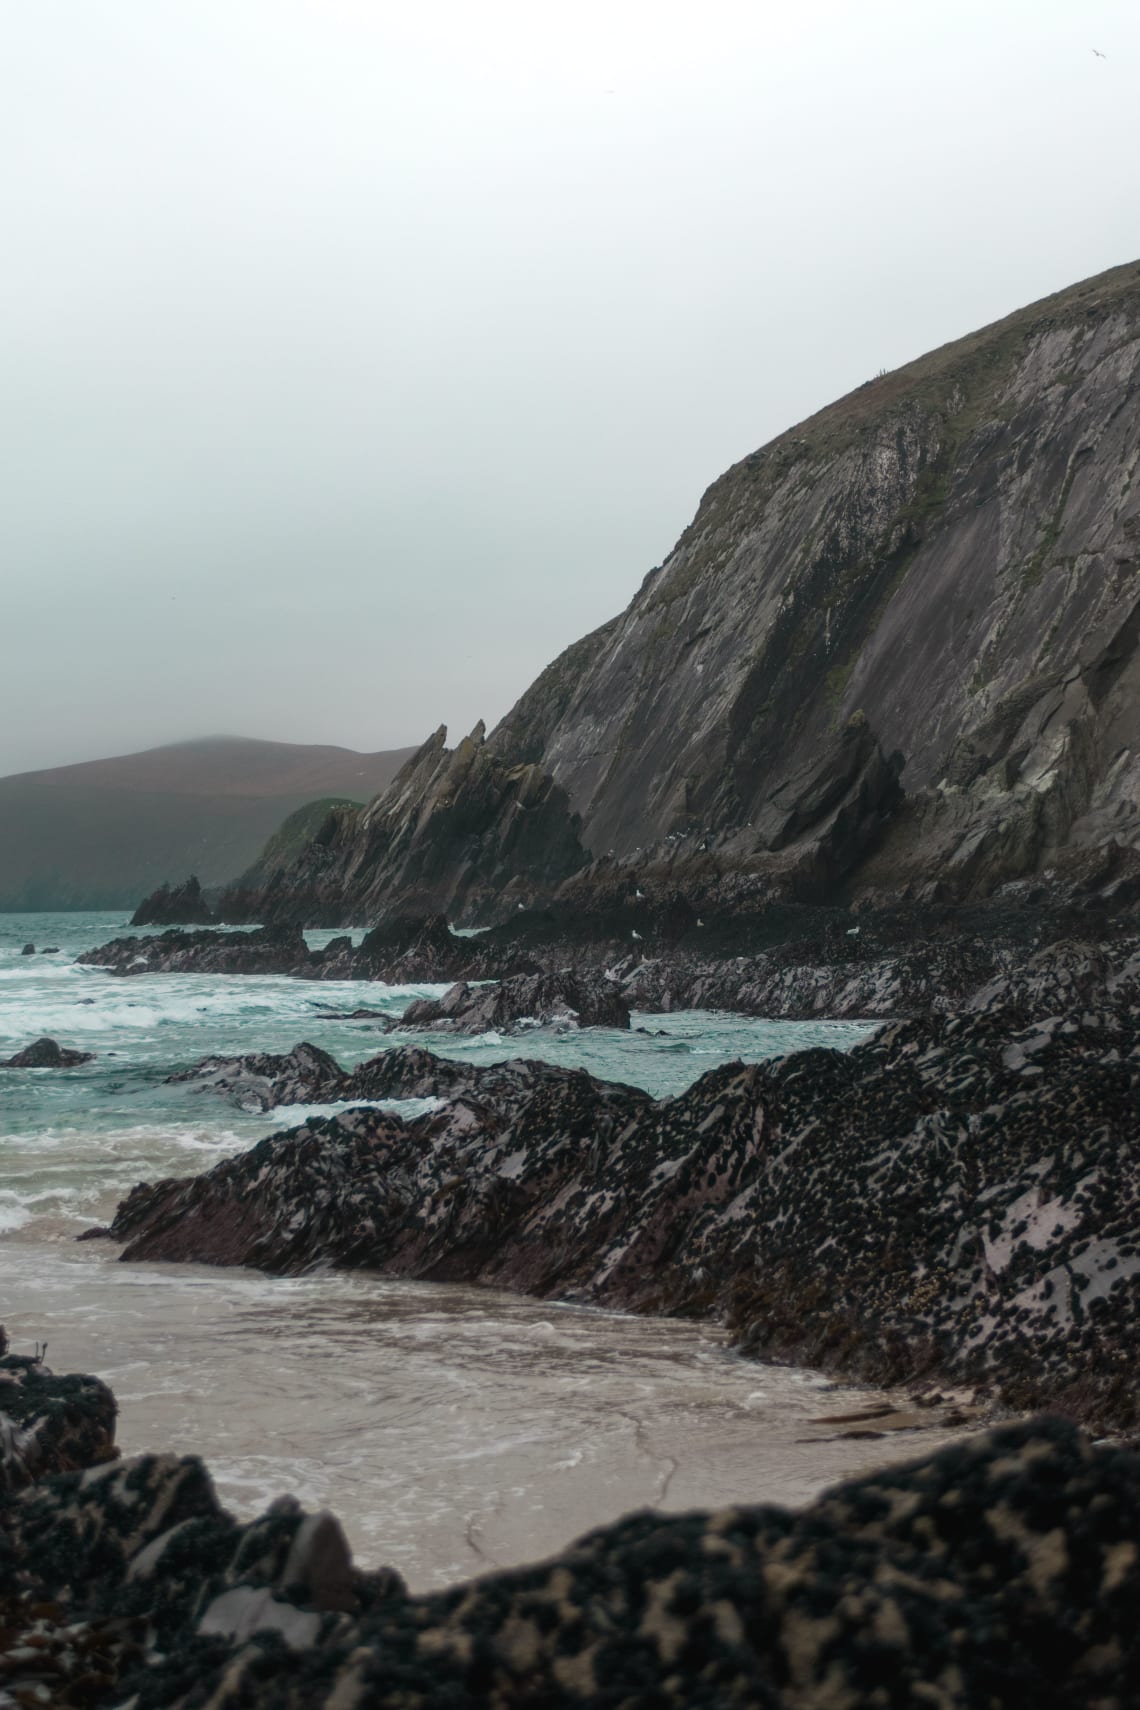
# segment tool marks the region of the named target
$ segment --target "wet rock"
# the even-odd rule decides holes
[[[800,1513],[754,1504],[673,1516],[644,1511],[593,1531],[550,1560],[415,1597],[389,1569],[366,1575],[353,1568],[337,1521],[285,1498],[245,1526],[222,1512],[201,1462],[161,1455],[47,1480],[5,1503],[5,1684],[18,1701],[247,1710],[332,1710],[357,1703],[378,1710],[426,1710],[445,1704],[516,1710],[607,1705],[768,1706],[775,1710],[929,1702],[951,1710],[1094,1710],[1133,1703],[1140,1669],[1140,1460],[1123,1449],[1099,1449],[1059,1420],[1007,1427],[831,1489]]]
[[[403,1026],[424,1027],[476,1034],[501,1029],[518,1032],[520,1024],[572,1027],[601,1026],[629,1030],[630,1005],[628,999],[606,975],[578,973],[568,968],[554,974],[520,975],[493,985],[473,988],[465,982],[456,983],[441,999],[420,999],[410,1005],[401,1018]]]
[[[304,1041],[285,1054],[262,1053],[231,1057],[213,1056],[167,1077],[167,1083],[191,1083],[199,1090],[221,1094],[244,1110],[265,1110],[281,1105],[328,1101],[339,1097],[349,1078],[330,1054]]]
[[[15,1068],[63,1068],[76,1066],[92,1060],[96,1054],[63,1047],[52,1038],[44,1036],[0,1063],[0,1067]]]
[[[1140,986],[1134,962],[1106,963],[1077,1014],[1062,1005],[1072,956],[1037,972],[1030,996],[1013,982],[972,1011],[891,1024],[850,1053],[814,1049],[761,1065],[725,1064],[667,1101],[548,1064],[522,1061],[482,1069],[405,1047],[381,1053],[322,1096],[361,1099],[441,1098],[443,1106],[407,1123],[390,1111],[357,1107],[270,1138],[200,1177],[135,1188],[111,1226],[129,1258],[188,1259],[294,1272],[325,1262],[421,1277],[474,1281],[646,1311],[728,1315],[737,1345],[753,1354],[824,1366],[880,1382],[946,1382],[987,1387],[1015,1407],[1054,1406],[1107,1428],[1140,1427],[1130,1363],[1140,1324]]]
[[[311,956],[300,928],[277,927],[248,931],[208,931],[186,932],[175,929],[152,937],[118,939],[76,957],[78,963],[103,967],[120,976],[150,973],[187,972],[242,974],[299,974],[310,968]]]
[[[167,926],[209,925],[218,919],[207,903],[197,877],[192,875],[181,884],[173,887],[168,883],[163,883],[140,903],[133,914],[130,924],[134,926],[162,925]]]
[[[36,1480],[61,1471],[94,1466],[113,1459],[118,1453],[114,1443],[116,1404],[109,1388],[93,1376],[57,1376],[43,1363],[46,1349],[29,1357],[7,1353],[7,1339],[0,1333],[0,1496],[22,1488]]]
[[[24,945],[21,951],[21,956],[28,956],[36,954],[36,948],[34,944],[29,942]]]

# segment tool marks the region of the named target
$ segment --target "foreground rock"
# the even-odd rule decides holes
[[[893,1024],[850,1053],[814,1049],[763,1065],[723,1065],[669,1101],[537,1061],[478,1068],[403,1047],[380,1055],[341,1082],[342,1097],[380,1099],[435,1096],[445,1105],[407,1123],[390,1111],[358,1107],[275,1136],[201,1177],[135,1188],[112,1226],[129,1259],[184,1259],[295,1272],[326,1262],[418,1277],[475,1281],[647,1311],[727,1315],[742,1349],[887,1382],[968,1382],[1014,1407],[1052,1406],[1108,1429],[1140,1424],[1133,1370],[1140,1311],[1140,957],[1090,970],[1084,957],[1057,951],[1024,983],[991,985],[964,1014]]]
[[[200,1461],[153,1455],[90,1473],[56,1476],[4,1503],[6,1683],[14,1702],[133,1706],[135,1710],[310,1710],[429,1710],[447,1705],[504,1710],[597,1706],[766,1706],[778,1710],[930,1704],[946,1710],[1102,1710],[1134,1704],[1140,1675],[1140,1460],[1123,1450],[1095,1449],[1069,1426],[1047,1421],[1008,1428],[834,1489],[799,1514],[764,1505],[671,1517],[642,1512],[590,1533],[554,1559],[426,1596],[409,1597],[395,1573],[355,1571],[340,1527],[330,1514],[307,1515],[288,1497],[244,1527],[223,1512]]]
[[[46,1350],[29,1357],[9,1353],[7,1336],[0,1325],[0,1499],[49,1474],[96,1465],[114,1459],[118,1452],[114,1444],[116,1405],[110,1390],[95,1377],[55,1375],[43,1362]]]
[[[94,1053],[62,1047],[52,1038],[44,1036],[6,1060],[0,1061],[0,1067],[13,1068],[50,1068],[73,1067],[93,1060]]]

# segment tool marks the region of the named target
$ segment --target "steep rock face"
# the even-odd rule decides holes
[[[488,749],[481,724],[452,751],[445,746],[446,730],[442,726],[406,764],[388,789],[360,812],[334,811],[293,865],[279,871],[262,891],[226,893],[218,907],[224,917],[337,925],[378,919],[393,912],[474,916],[485,910],[515,909],[552,890],[587,860],[566,795],[537,764],[503,760]]]
[[[652,844],[675,832],[751,828],[761,851],[801,838],[811,825],[811,780],[852,715],[862,714],[884,752],[905,759],[904,786],[922,802],[882,871],[891,884],[939,876],[965,896],[1040,865],[1067,843],[1135,842],[1140,828],[1140,489],[1135,480],[1140,454],[1140,268],[1132,264],[1061,294],[865,386],[737,465],[712,486],[671,557],[647,578],[626,613],[551,666],[492,735],[489,746],[506,758],[524,752],[565,788],[594,855]]]

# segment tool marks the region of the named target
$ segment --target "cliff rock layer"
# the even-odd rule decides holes
[[[786,813],[797,776],[820,764],[851,717],[861,713],[885,753],[902,756],[904,787],[921,805],[890,853],[893,874],[912,864],[928,878],[944,852],[963,890],[1031,869],[1069,842],[1136,841],[1140,831],[1140,487],[1135,483],[1140,445],[1140,266],[1129,265],[1060,294],[866,385],[732,468],[706,492],[693,523],[621,617],[552,665],[490,738],[495,751],[535,759],[566,789],[593,853],[626,852],[679,831],[752,826],[763,847],[777,818],[785,841],[808,829]]]

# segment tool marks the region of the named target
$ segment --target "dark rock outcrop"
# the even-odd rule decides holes
[[[207,903],[196,875],[192,875],[181,884],[172,888],[167,882],[162,884],[139,904],[130,921],[131,926],[165,925],[208,925],[217,923],[217,918]]]
[[[355,1571],[339,1523],[285,1498],[245,1526],[223,1512],[200,1461],[152,1455],[92,1473],[56,1476],[4,1503],[6,1684],[18,1703],[131,1704],[137,1710],[346,1710],[427,1710],[444,1705],[504,1710],[609,1706],[763,1706],[776,1710],[936,1703],[945,1710],[1100,1710],[1134,1703],[1140,1684],[1140,1459],[1122,1449],[1098,1449],[1061,1421],[1014,1425],[832,1489],[801,1513],[751,1505],[670,1517],[644,1511],[592,1532],[549,1561],[414,1598],[391,1570]]]
[[[93,1060],[94,1053],[62,1047],[52,1038],[43,1036],[8,1059],[0,1061],[0,1068],[62,1068],[73,1067]]]
[[[321,950],[310,952],[300,926],[281,925],[248,931],[187,931],[175,929],[148,938],[124,937],[82,953],[78,962],[105,967],[118,974],[177,973],[280,974],[315,980],[374,980],[397,984],[487,977],[489,967],[497,974],[538,973],[538,965],[520,949],[497,944],[489,951],[476,940],[451,933],[445,916],[398,916],[369,931],[357,947],[348,933],[332,940]]]
[[[186,932],[175,929],[150,937],[118,939],[76,957],[78,963],[104,967],[117,975],[181,972],[263,974],[292,974],[308,970],[312,960],[300,928],[274,927],[250,931],[225,932],[213,930]]]
[[[326,1261],[418,1277],[475,1281],[647,1311],[727,1314],[742,1348],[885,1381],[952,1380],[982,1385],[1016,1407],[1054,1405],[1103,1425],[1140,1425],[1131,1367],[1140,1313],[1140,957],[1097,962],[1075,951],[1045,959],[1019,982],[991,985],[964,1014],[893,1024],[848,1054],[818,1049],[760,1065],[725,1064],[670,1101],[534,1061],[481,1069],[405,1048],[387,1051],[355,1072],[348,1098],[442,1097],[444,1106],[408,1123],[387,1111],[357,1108],[271,1138],[198,1178],[135,1188],[112,1225],[129,1258],[189,1259],[295,1272]]]
[[[518,1030],[520,1023],[578,1027],[600,1026],[629,1030],[630,1004],[615,982],[601,974],[580,974],[567,968],[553,974],[520,975],[494,984],[472,987],[463,981],[453,986],[441,999],[416,999],[402,1015],[402,1025],[477,1034],[493,1030]]]
[[[241,1108],[249,1110],[268,1110],[280,1105],[331,1101],[351,1096],[352,1079],[326,1051],[304,1041],[285,1054],[262,1053],[232,1057],[212,1056],[167,1077],[169,1083],[191,1082],[196,1089],[224,1095]]]
[[[54,1375],[43,1362],[43,1355],[23,1356],[8,1353],[6,1336],[0,1327],[0,1500],[38,1479],[54,1473],[93,1466],[113,1459],[119,1454],[114,1444],[116,1409],[115,1399],[106,1385],[93,1377]],[[0,1509],[0,1533],[4,1524]]]

